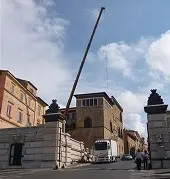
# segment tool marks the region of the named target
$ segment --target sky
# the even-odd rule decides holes
[[[57,99],[60,106],[65,107],[82,58],[101,6],[107,8],[102,15],[89,52],[79,81],[75,93],[83,93],[100,92],[105,91],[109,96],[113,95],[118,101],[123,108],[124,112],[123,114],[124,126],[129,129],[137,130],[143,136],[147,136],[146,125],[147,117],[144,111],[144,107],[150,94],[150,89],[156,88],[166,104],[170,101],[169,91],[170,77],[170,13],[169,9],[170,5],[170,0],[159,1],[153,0],[131,0],[127,1],[121,0],[92,0],[74,0],[70,1],[66,0],[0,0],[0,68],[8,70],[17,77],[31,81],[38,89],[38,95],[50,104],[52,99]],[[71,106],[75,106],[75,97],[73,99]]]

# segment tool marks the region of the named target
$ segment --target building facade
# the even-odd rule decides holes
[[[128,154],[132,155],[134,157],[137,150],[140,149],[141,153],[142,152],[146,151],[144,150],[148,151],[148,146],[146,142],[145,143],[145,138],[140,136],[138,132],[137,131],[124,129],[124,143],[125,153]]]
[[[66,118],[65,131],[68,132],[73,131],[76,127],[77,118],[76,115],[76,107],[71,107],[73,108],[69,108],[68,113]],[[61,107],[60,111],[64,116],[65,108],[62,108]]]
[[[104,92],[100,92],[98,93],[79,94],[75,95],[76,99],[76,108],[73,109],[76,110],[75,125],[73,130],[70,130],[69,132],[73,138],[84,142],[86,148],[92,148],[95,140],[102,139],[112,139],[118,142],[118,151],[121,157],[124,153],[123,131],[123,122],[122,117],[123,109],[113,96],[111,98]],[[69,114],[69,115],[73,112],[72,108]],[[65,122],[68,123],[70,122]]]
[[[12,75],[9,71],[5,70],[0,70],[0,128],[11,128],[15,127],[36,126],[45,122],[43,118],[42,115],[45,114],[46,107],[48,104],[44,102],[41,98],[37,96],[37,89],[31,82],[21,79],[19,79]]]
[[[130,134],[130,132],[129,134],[127,130],[124,130],[124,150],[125,154],[129,154],[133,156],[134,157],[135,157],[136,149],[136,137]]]

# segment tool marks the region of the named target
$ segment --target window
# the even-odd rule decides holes
[[[30,91],[33,95],[34,91],[33,88],[30,88]]]
[[[83,99],[82,102],[82,106],[85,106],[85,99]]]
[[[121,130],[121,138],[123,138],[123,130]]]
[[[67,114],[67,118],[66,118],[68,122],[70,116],[71,115]]]
[[[122,123],[122,112],[120,112],[120,120]]]
[[[112,122],[110,120],[110,130],[113,134],[113,131]]]
[[[76,118],[76,112],[73,112],[72,115],[72,119],[75,120]]]
[[[20,95],[20,99],[23,103],[24,97],[24,95],[21,91]]]
[[[118,137],[121,137],[121,131],[119,127],[118,132]]]
[[[41,113],[41,106],[38,106],[38,114],[40,117]]]
[[[32,99],[28,98],[28,105],[30,108],[31,104],[31,100]]]
[[[84,121],[84,128],[91,128],[92,126],[92,119],[88,117],[88,119],[87,117]]]
[[[82,102],[82,106],[97,106],[98,104],[98,98],[91,98],[89,99],[83,99]]]
[[[14,87],[15,87],[13,83],[11,83],[11,89],[10,90],[13,95],[14,92]]]
[[[89,103],[90,99],[86,99],[86,106],[89,106]]]
[[[23,113],[20,111],[19,110],[18,117],[18,121],[17,122],[21,123],[23,119]]]
[[[90,106],[93,106],[93,99],[90,99]]]
[[[95,142],[94,145],[95,150],[107,150],[107,146],[108,146],[107,142]]]
[[[29,114],[28,117],[26,126],[29,127],[31,126],[30,118]]]
[[[98,99],[96,97],[94,100],[94,106],[95,106],[99,105],[97,103]]]
[[[11,113],[12,107],[9,103],[7,106],[7,116],[10,117],[11,117]]]

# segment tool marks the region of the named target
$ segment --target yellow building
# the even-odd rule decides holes
[[[44,121],[42,115],[45,114],[46,106],[47,108],[48,104],[44,102],[41,98],[37,96],[37,88],[30,82],[26,80],[16,78],[16,77],[12,75],[9,71],[5,70],[0,70],[0,128],[24,127],[27,126],[36,126],[40,124],[44,123]]]

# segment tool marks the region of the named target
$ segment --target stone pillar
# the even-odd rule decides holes
[[[167,126],[167,122],[166,113],[168,105],[164,104],[163,100],[162,100],[160,95],[157,92],[156,94],[156,89],[152,89],[154,90],[151,90],[151,94],[148,99],[148,103],[147,106],[144,107],[144,110],[147,114],[147,119],[148,139],[148,143],[150,151],[150,155],[151,163],[153,169],[162,168],[170,168],[170,146],[168,130]]]
[[[64,123],[64,119],[61,113],[59,113],[59,107],[57,103],[57,100],[53,100],[52,103],[44,116],[43,116],[45,120],[45,126],[43,130],[44,134],[43,151],[42,168],[52,168],[57,169],[61,167],[62,167],[62,158],[61,154],[62,154],[61,149],[62,145],[61,138],[63,125]]]

